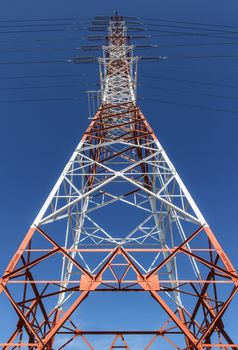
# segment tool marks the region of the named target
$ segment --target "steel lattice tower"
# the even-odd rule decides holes
[[[133,50],[123,17],[115,16],[111,17],[107,42],[103,49],[103,57],[99,58],[101,86],[101,105],[25,237],[6,269],[1,280],[1,292],[15,312],[18,320],[7,333],[8,338],[0,340],[2,349],[96,349],[90,337],[112,336],[109,348],[133,349],[133,336],[148,335],[148,342],[144,349],[159,349],[166,342],[166,349],[238,349],[238,344],[234,344],[222,321],[222,317],[236,293],[238,285],[238,275],[194,201],[145,118],[136,102],[137,57],[133,56]],[[80,319],[74,320],[74,314],[86,297],[95,292],[111,292],[143,292],[152,296],[158,308],[158,323],[166,316],[167,320],[154,330],[122,330],[88,331],[80,329]],[[134,227],[128,232],[116,233],[116,220],[123,220],[120,211],[121,207],[129,207]],[[109,232],[106,223],[114,205],[118,209],[116,217],[109,217],[115,228]],[[85,344],[78,346],[79,341]]]

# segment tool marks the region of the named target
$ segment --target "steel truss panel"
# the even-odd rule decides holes
[[[76,347],[84,349],[99,349],[94,337],[105,337],[105,349],[135,349],[132,336],[142,336],[141,349],[147,350],[165,346],[169,349],[238,349],[238,345],[233,342],[221,319],[236,294],[238,286],[238,275],[194,201],[140,109],[136,103],[136,69],[137,57],[133,57],[133,47],[130,43],[123,18],[116,16],[111,18],[107,43],[103,48],[104,57],[100,59],[102,104],[90,124],[17,251],[5,271],[1,280],[0,291],[16,314],[17,322],[8,332],[6,339],[2,339],[0,345],[4,349],[59,349]],[[82,330],[76,313],[82,302],[91,294],[102,293],[139,293],[151,295],[158,306],[158,322],[155,330]],[[168,321],[162,322],[166,315]]]

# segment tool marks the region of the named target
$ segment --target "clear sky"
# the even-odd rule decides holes
[[[1,113],[0,140],[1,169],[0,173],[1,213],[0,230],[1,234],[0,261],[1,273],[21,241],[62,169],[89,123],[87,103],[84,91],[96,89],[98,65],[74,65],[69,63],[15,64],[25,61],[65,60],[83,54],[74,48],[88,43],[84,38],[86,31],[16,33],[15,24],[4,20],[52,18],[86,18],[101,15],[110,15],[116,10],[122,15],[164,20],[169,27],[144,25],[155,37],[139,43],[161,44],[161,49],[138,51],[138,55],[171,56],[171,59],[154,63],[139,63],[138,103],[204,215],[234,264],[238,269],[237,254],[238,239],[237,224],[237,187],[238,165],[237,159],[238,139],[238,27],[237,22],[238,4],[236,0],[151,0],[145,1],[137,0],[91,0],[87,1],[71,0],[49,0],[45,2],[37,0],[13,0],[6,2],[2,0],[0,18],[0,109]],[[234,336],[237,332],[231,318],[238,312],[235,303],[227,320]],[[181,22],[213,24],[224,26],[203,27]],[[63,50],[48,51],[39,49],[58,48]],[[21,76],[33,76],[31,78],[12,78]],[[48,77],[36,79],[37,74]],[[142,306],[143,316],[148,311]],[[21,31],[29,30],[22,26]],[[14,64],[3,64],[8,61]],[[71,99],[79,96],[78,100]]]

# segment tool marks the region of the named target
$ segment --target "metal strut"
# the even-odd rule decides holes
[[[238,275],[230,260],[223,250],[136,102],[137,68],[138,57],[133,56],[133,50],[127,30],[126,18],[116,14],[110,18],[106,45],[102,47],[103,57],[99,58],[101,105],[38,214],[20,246],[5,270],[1,280],[0,291],[5,297],[16,316],[16,323],[10,325],[5,340],[1,334],[0,346],[4,349],[71,349],[72,346],[99,350],[98,337],[104,337],[104,349],[134,349],[133,336],[141,336],[140,349],[148,350],[166,346],[166,349],[238,349],[228,332],[222,318],[237,292],[238,284]],[[83,330],[77,310],[87,297],[96,293],[129,293],[149,294],[154,299],[157,317],[156,330],[103,330],[91,321],[93,330]],[[112,313],[111,324],[120,315]],[[97,21],[107,21],[107,17],[98,17]],[[121,215],[125,206],[127,214]]]

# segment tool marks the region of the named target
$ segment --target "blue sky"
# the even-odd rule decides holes
[[[138,103],[197,203],[234,265],[238,268],[237,257],[238,236],[237,227],[237,186],[238,164],[237,160],[238,138],[238,69],[237,58],[232,57],[175,59],[148,64],[139,63],[139,74]],[[0,106],[1,113],[0,144],[1,170],[0,174],[1,212],[1,255],[0,266],[2,271],[16,249],[62,169],[89,123],[85,90],[95,88],[94,84],[98,82],[97,66],[75,65],[68,63],[42,64],[21,64],[3,65],[1,62],[7,62],[67,59],[81,54],[71,50],[59,52],[22,53],[18,52],[0,52]],[[123,15],[178,21],[194,22],[236,26],[238,5],[236,0],[209,0],[197,1],[193,0],[105,1],[48,0],[44,5],[41,1],[12,0],[2,3],[0,20],[13,19],[89,17],[100,15],[109,15],[116,9]],[[217,55],[221,56],[238,55],[237,33],[232,36],[237,39],[226,38],[222,39],[190,36],[185,37],[167,36],[163,33],[155,32],[161,36],[151,39],[150,43],[159,44],[163,47],[156,51],[139,52],[137,54],[171,56],[206,56]],[[38,44],[31,42],[14,42],[19,40],[61,38],[60,33],[16,33],[2,34],[0,29],[0,40],[9,42],[2,43],[0,50],[35,49]],[[72,47],[88,44],[81,39],[82,33],[62,33],[62,42],[45,43],[46,47]],[[66,98],[79,97],[80,100],[20,102],[5,102],[11,100],[57,98]],[[75,76],[22,79],[10,79],[15,76],[51,75],[63,74]],[[236,332],[230,320],[238,310],[235,305],[227,320],[234,335]],[[51,85],[51,88],[14,89],[18,87],[41,86]],[[67,41],[68,36],[76,38],[78,34],[79,40]],[[199,43],[207,43],[212,45],[194,46]],[[81,312],[86,312],[87,301]],[[223,42],[235,44],[216,45]],[[69,87],[54,87],[57,85],[66,85]],[[190,44],[183,47],[177,44]],[[87,82],[92,85],[84,86]]]

